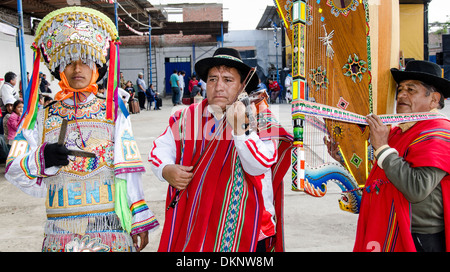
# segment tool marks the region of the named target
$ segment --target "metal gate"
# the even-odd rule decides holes
[[[170,84],[170,77],[175,69],[178,71],[185,71],[185,78],[184,76],[185,88],[187,88],[188,87],[189,81],[191,74],[191,58],[190,56],[188,57],[179,57],[165,58],[165,82],[166,90],[165,94],[168,95],[172,95],[172,92]]]

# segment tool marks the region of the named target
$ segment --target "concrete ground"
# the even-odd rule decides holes
[[[328,193],[322,198],[315,198],[308,195],[290,190],[290,169],[284,178],[285,184],[285,237],[286,251],[301,252],[345,252],[352,251],[355,235],[356,224],[358,216],[340,210],[338,205],[341,189],[331,181],[328,185]],[[43,229],[46,217],[43,199],[34,198],[23,193],[4,179],[4,163],[0,168],[0,252],[35,252],[40,251],[43,238]],[[164,99],[162,110],[158,111],[143,111],[139,114],[131,115],[134,133],[147,172],[143,175],[143,183],[147,204],[156,215],[161,225],[157,230],[149,234],[150,242],[144,251],[153,253],[157,250],[164,221],[164,206],[167,184],[160,181],[156,178],[150,168],[150,164],[147,159],[153,140],[160,135],[167,126],[169,116],[176,110],[184,106],[172,107],[170,99]],[[271,105],[271,109],[286,129],[292,133],[292,128],[290,112],[290,105],[286,104]],[[447,107],[444,112],[450,117],[450,101],[446,100]]]

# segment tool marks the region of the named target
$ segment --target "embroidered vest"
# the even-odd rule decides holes
[[[54,143],[58,141],[63,118],[68,120],[65,144],[68,149],[83,150],[95,153],[95,158],[69,156],[69,165],[60,168],[56,175],[44,179],[48,192],[46,200],[47,223],[45,229],[44,251],[105,251],[130,250],[132,245],[131,237],[122,229],[118,218],[114,211],[114,150],[115,124],[106,121],[106,104],[104,100],[95,98],[90,101],[77,107],[76,112],[74,106],[59,101],[45,109],[42,119],[42,142]]]

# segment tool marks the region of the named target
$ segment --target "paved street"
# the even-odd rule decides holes
[[[333,182],[329,183],[327,196],[320,198],[314,198],[306,194],[290,191],[290,169],[285,177],[285,242],[287,251],[324,251],[328,252],[337,251],[352,251],[357,219],[357,215],[352,214],[341,211],[338,206],[338,200],[340,196],[340,189]],[[0,168],[0,251],[40,251],[43,238],[43,230],[45,219],[44,199],[37,199],[26,195],[6,181],[4,177],[4,163]],[[153,175],[147,157],[154,139],[161,134],[167,125],[170,114],[183,106],[172,107],[169,99],[164,99],[162,111],[143,111],[139,114],[131,115],[135,136],[147,171],[142,179],[147,202],[150,208],[156,215],[162,226],[164,222],[164,204],[167,184],[160,181]],[[292,133],[292,128],[290,112],[290,105],[286,104],[276,105],[271,105],[271,109],[286,129]],[[157,250],[162,227],[150,234],[150,243],[144,251],[153,252]],[[447,99],[445,113],[450,117],[450,103]]]

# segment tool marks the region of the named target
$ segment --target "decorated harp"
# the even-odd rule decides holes
[[[284,22],[287,34],[291,43],[293,87],[292,115],[294,127],[294,150],[292,154],[292,189],[318,197],[325,195],[329,179],[336,182],[343,191],[343,195],[339,202],[341,209],[358,214],[361,195],[360,187],[364,185],[372,166],[373,152],[369,140],[369,131],[368,126],[353,121],[354,115],[365,116],[371,113],[381,114],[392,113],[394,109],[395,91],[395,84],[390,75],[390,68],[398,66],[399,57],[398,0],[310,0],[306,1],[274,0],[279,14]],[[329,156],[323,140],[324,135],[339,144],[340,163]],[[305,115],[298,108],[307,107],[318,114]]]

